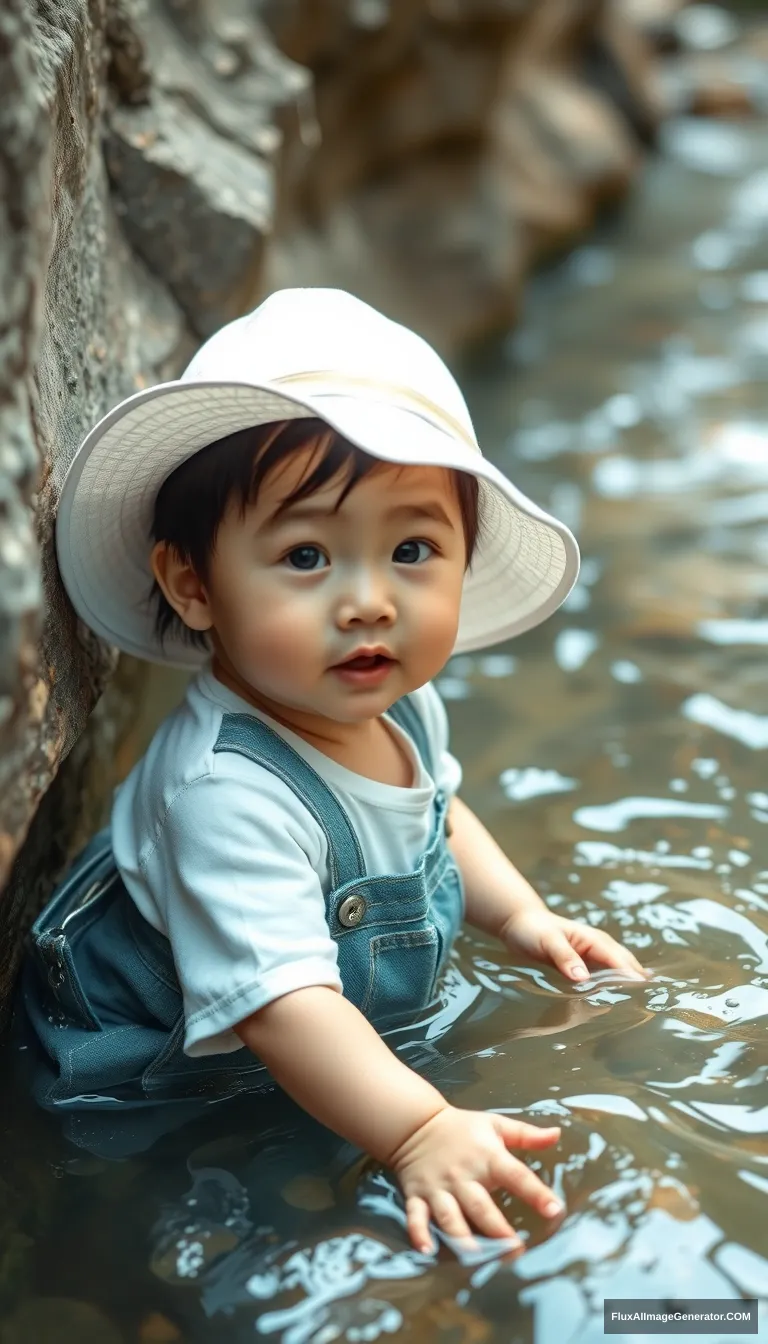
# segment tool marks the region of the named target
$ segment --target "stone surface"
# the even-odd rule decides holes
[[[232,3],[216,7],[202,3],[181,7],[184,23],[174,24],[157,3],[137,19],[136,32],[141,54],[140,69],[144,75],[151,51],[150,87],[141,86],[112,111],[107,123],[106,162],[126,238],[148,267],[166,283],[196,334],[203,337],[258,301],[261,292],[263,249],[273,221],[276,165],[282,138],[274,119],[278,108],[304,91],[310,79],[304,70],[279,55],[255,19],[246,20]]]
[[[111,786],[143,729],[138,707],[144,670],[126,660],[115,678],[115,655],[78,626],[59,585],[53,550],[53,519],[65,471],[83,434],[115,401],[152,381],[174,376],[201,337],[249,307],[274,285],[318,282],[345,284],[446,347],[513,318],[526,273],[540,256],[587,227],[601,206],[627,190],[658,112],[648,50],[618,0],[215,0],[6,0],[0,15],[0,895],[0,1002],[13,980],[21,934],[72,851],[102,815]]]
[[[514,316],[525,275],[540,256],[590,224],[598,208],[626,191],[637,168],[640,143],[652,136],[660,103],[646,43],[618,5],[603,0],[465,4],[462,0],[397,0],[381,5],[325,0],[303,24],[300,4],[266,4],[263,13],[281,47],[313,71],[319,142],[309,155],[299,141],[287,155],[279,233],[267,257],[268,284],[333,282],[354,289],[373,303],[383,302],[446,350]]]
[[[121,1332],[97,1308],[86,1302],[54,1297],[33,1297],[24,1302],[11,1316],[0,1322],[0,1344],[62,1344],[66,1340],[76,1341],[80,1344],[121,1344]]]
[[[208,326],[252,303],[263,238],[271,225],[270,178],[279,144],[278,104],[295,101],[297,83],[305,78],[267,42],[256,20],[239,19],[226,35],[207,23],[204,3],[186,5],[186,29],[137,1],[9,0],[0,16],[0,577],[0,889],[0,1001],[11,983],[21,931],[108,790],[113,747],[134,712],[134,699],[118,691],[102,709],[84,738],[85,723],[115,665],[114,653],[77,627],[58,580],[52,544],[52,520],[65,470],[83,434],[117,400],[149,382],[173,376]],[[253,111],[258,87],[259,111],[236,143],[230,131],[246,100]],[[6,887],[11,865],[44,798],[44,809]],[[234,0],[216,7],[217,23],[240,14]],[[229,205],[236,179],[237,208]]]
[[[660,48],[664,49],[676,46],[680,42],[676,27],[677,18],[686,5],[686,0],[623,0],[622,8],[633,27]]]
[[[166,1317],[160,1313],[155,1312],[146,1317],[141,1323],[139,1331],[139,1338],[140,1344],[171,1344],[182,1339],[181,1331]]]

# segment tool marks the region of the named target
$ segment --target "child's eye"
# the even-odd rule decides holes
[[[417,564],[422,562],[434,553],[434,547],[426,541],[409,539],[396,547],[392,557],[396,563],[409,564]]]
[[[287,564],[291,567],[299,570],[310,571],[326,567],[329,562],[327,558],[318,546],[304,545],[293,549],[285,558]]]

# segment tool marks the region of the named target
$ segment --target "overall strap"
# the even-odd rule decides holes
[[[393,704],[387,712],[397,725],[409,735],[414,742],[421,758],[430,774],[434,779],[434,763],[432,759],[432,753],[424,723],[414,703],[413,697],[409,695],[401,698]]]
[[[284,739],[259,719],[248,714],[228,713],[223,717],[214,752],[233,752],[247,757],[282,780],[309,810],[326,836],[331,890],[366,875],[365,863],[356,833],[345,811],[321,777]]]

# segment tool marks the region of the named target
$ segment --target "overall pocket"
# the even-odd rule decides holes
[[[371,935],[369,946],[369,971],[368,988],[360,1006],[363,1013],[375,1026],[388,1025],[401,1016],[412,1015],[424,1008],[432,999],[439,966],[441,940],[434,925],[416,929]]]
[[[265,1066],[244,1046],[235,1052],[191,1058],[184,1053],[185,1020],[181,1013],[162,1050],[145,1071],[141,1081],[144,1094],[152,1100],[187,1099],[198,1097],[220,1100],[245,1093],[273,1091],[276,1086]]]

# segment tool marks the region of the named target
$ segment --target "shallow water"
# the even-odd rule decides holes
[[[562,1142],[539,1167],[567,1203],[567,1215],[554,1231],[510,1200],[505,1207],[530,1243],[523,1256],[507,1261],[483,1247],[469,1260],[444,1245],[434,1260],[409,1250],[392,1184],[376,1168],[287,1109],[270,1112],[256,1132],[250,1107],[213,1108],[142,1152],[135,1125],[79,1123],[67,1139],[16,1096],[2,1149],[0,1230],[11,1248],[0,1290],[2,1344],[276,1340],[299,1344],[405,1336],[463,1342],[590,1344],[601,1339],[604,1297],[768,1296],[768,1050],[768,778],[768,694],[764,669],[768,632],[768,147],[764,125],[675,123],[626,212],[530,288],[523,324],[461,370],[482,440],[518,484],[576,528],[584,554],[583,576],[565,609],[540,630],[485,655],[454,659],[441,681],[465,775],[464,794],[554,909],[606,927],[656,972],[648,985],[625,984],[605,974],[576,989],[546,970],[511,964],[499,947],[469,932],[462,934],[440,1011],[403,1035],[399,1047],[458,1103],[563,1124]]]

